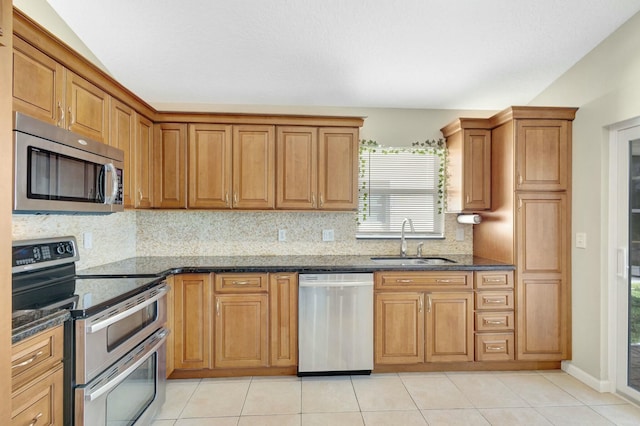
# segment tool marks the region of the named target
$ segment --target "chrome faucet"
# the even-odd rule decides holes
[[[407,218],[405,218],[402,223],[401,232],[401,239],[400,256],[402,257],[406,257],[407,247],[407,243],[405,237],[405,223],[409,223],[411,231],[411,232],[415,232],[414,226],[411,219]]]

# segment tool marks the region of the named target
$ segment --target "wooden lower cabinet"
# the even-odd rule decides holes
[[[215,296],[215,354],[214,367],[221,368],[264,367],[269,366],[268,315],[268,294],[225,294]]]
[[[440,293],[436,292],[418,292],[384,293],[380,292],[375,295],[374,359],[376,364],[407,364],[428,362],[474,361],[473,327],[473,293],[467,292]]]
[[[12,367],[11,425],[63,425],[63,391],[64,377],[62,360],[63,356],[63,326],[61,325],[39,333],[12,346],[11,355]]]
[[[183,274],[175,276],[173,292],[174,303],[173,324],[174,356],[174,369],[204,369],[212,367],[212,311],[211,307],[213,284],[211,274]]]
[[[62,425],[63,421],[63,367],[61,363],[56,369],[18,389],[12,396],[11,425]]]
[[[474,361],[473,319],[473,293],[442,293],[434,292],[426,294],[426,339],[425,362],[434,362]]]
[[[202,375],[214,374],[213,370],[275,367],[294,368],[297,364],[297,323],[298,275],[293,273],[251,273],[183,274],[173,276],[167,281],[171,288],[168,299],[168,327],[172,330],[168,345],[167,375],[185,370],[210,370],[209,373],[203,371]]]
[[[279,274],[270,274],[269,283],[269,290],[270,340],[271,347],[270,356],[270,366],[287,367],[297,366],[298,348],[297,344],[298,334],[298,273],[281,273]]]

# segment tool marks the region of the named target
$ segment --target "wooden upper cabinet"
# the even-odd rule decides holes
[[[14,36],[13,93],[14,109],[49,123],[72,131],[91,139],[108,144],[109,136],[110,96],[96,86],[68,70],[51,58],[19,38]]]
[[[316,209],[318,197],[318,145],[317,141],[318,131],[316,127],[281,127],[277,127],[277,163],[276,208],[287,209]]]
[[[65,111],[64,68],[57,62],[21,39],[13,36],[13,109],[59,127],[65,127]]]
[[[66,72],[66,87],[67,129],[97,141],[107,143],[109,140],[109,108],[110,96],[105,92],[86,80],[68,70]]]
[[[136,114],[134,110],[125,104],[113,98],[111,105],[111,136],[109,144],[124,151],[124,168],[123,172],[124,176],[123,185],[123,199],[124,207],[134,207],[134,171],[133,161],[135,157],[135,134]]]
[[[162,123],[154,126],[153,164],[154,180],[154,188],[153,207],[162,208],[186,208],[186,178],[187,124]]]
[[[447,210],[451,212],[470,212],[491,209],[491,131],[487,128],[489,125],[487,120],[462,118],[455,121],[441,130],[447,141],[448,157],[448,165]]]
[[[329,210],[357,210],[358,202],[357,190],[358,178],[359,142],[357,128],[319,128],[318,185],[319,196],[318,201],[318,208]]]
[[[231,208],[232,152],[232,125],[203,124],[189,124],[188,151],[188,208],[215,208],[220,209]]]
[[[233,127],[233,193],[232,200],[233,208],[242,209],[274,209],[275,193],[275,126],[247,125],[238,125]]]
[[[570,170],[570,161],[569,154],[571,150],[571,122],[566,120],[524,120],[517,120],[515,128],[516,136],[516,190],[525,191],[562,191],[568,189]]]
[[[136,113],[135,145],[134,166],[135,173],[134,190],[132,195],[135,201],[134,208],[152,208],[154,178],[152,165],[153,161],[152,153],[154,136],[153,123],[147,118]]]

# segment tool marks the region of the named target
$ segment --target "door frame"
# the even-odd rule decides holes
[[[630,268],[626,261],[622,264],[618,264],[618,249],[622,246],[618,240],[620,206],[628,206],[628,193],[620,194],[618,183],[618,176],[620,169],[618,159],[619,141],[619,133],[637,126],[640,133],[640,116],[609,126],[608,214],[607,263],[608,298],[607,305],[607,351],[602,351],[602,355],[607,357],[608,363],[607,368],[609,383],[608,391],[621,394],[637,403],[640,402],[640,392],[627,386],[628,338],[628,293],[620,291],[618,272],[622,272],[627,280]],[[628,260],[628,243],[624,248],[624,257]],[[624,369],[624,380],[620,384],[622,373],[618,366]],[[628,163],[623,166],[628,176]],[[621,194],[625,199],[621,199]],[[625,216],[629,214],[625,211]]]

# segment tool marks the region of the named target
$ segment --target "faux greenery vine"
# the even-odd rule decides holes
[[[359,174],[361,178],[365,178],[366,166],[368,156],[362,154],[381,152],[383,154],[391,154],[403,152],[408,152],[418,155],[437,155],[440,160],[440,164],[438,172],[438,213],[442,214],[446,206],[445,187],[446,189],[446,172],[447,156],[446,143],[444,139],[432,140],[426,140],[422,142],[413,142],[411,147],[401,148],[383,147],[373,140],[366,140],[362,139],[360,142],[359,153]],[[358,224],[367,219],[369,200],[367,183],[364,179],[359,189],[359,196],[363,201],[357,217]]]

